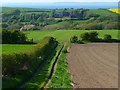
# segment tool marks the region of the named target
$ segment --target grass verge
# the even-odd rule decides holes
[[[67,53],[67,50],[68,46],[65,46],[64,50],[63,50],[59,59],[57,65],[56,71],[51,81],[48,86],[48,88],[72,88],[72,83],[71,76],[68,70],[68,66],[66,57]]]

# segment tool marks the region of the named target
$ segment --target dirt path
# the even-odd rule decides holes
[[[75,88],[118,88],[118,44],[111,44],[103,43],[101,44],[88,44],[82,45],[78,44],[74,45],[71,46],[70,52],[67,57],[68,59],[68,63],[69,69],[73,77],[74,87]]]
[[[59,53],[58,52],[58,56],[57,56],[55,61],[52,67],[51,73],[45,86],[44,89],[47,88],[48,88],[48,86],[50,83],[52,79],[52,78],[54,75],[56,71],[57,65],[57,63],[59,59],[64,48],[66,44],[64,44],[61,49]]]

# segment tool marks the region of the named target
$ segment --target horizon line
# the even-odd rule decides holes
[[[24,1],[26,2],[7,2],[3,1],[3,2],[0,3],[43,3],[41,4],[45,3],[43,4],[52,3],[50,4],[55,3],[114,3],[112,2],[117,3],[119,3],[120,1],[94,1],[96,2],[90,1],[82,1],[76,2],[78,1],[72,2],[30,2],[32,1],[28,2]]]

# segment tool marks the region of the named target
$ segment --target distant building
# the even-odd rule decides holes
[[[63,17],[63,13],[61,12],[56,12],[54,15],[55,18],[59,18]]]
[[[21,30],[19,31],[23,31],[32,30],[36,29],[36,26],[31,24],[32,25],[25,25],[19,29]]]

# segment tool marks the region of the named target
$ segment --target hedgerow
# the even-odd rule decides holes
[[[39,90],[43,88],[45,88],[45,86],[52,75],[53,71],[54,65],[56,62],[59,56],[59,54],[60,54],[63,47],[62,45],[58,45],[58,46],[54,52],[53,50],[53,55],[51,55],[51,56],[47,61],[41,71],[31,80],[27,82],[27,84],[22,88],[25,88],[26,90],[30,90],[28,89],[33,90]]]
[[[29,78],[36,70],[44,61],[45,60],[47,60],[55,49],[57,47],[58,43],[54,38],[50,37],[46,37],[37,44],[36,45],[33,50],[32,50],[25,52],[20,53],[4,54],[2,56],[2,65],[3,81],[3,88],[10,88],[17,87],[17,85],[18,85],[22,82]],[[15,80],[12,80],[14,81],[13,83],[9,84],[9,83],[11,80],[12,82],[11,78]],[[14,79],[18,79],[16,80]]]

